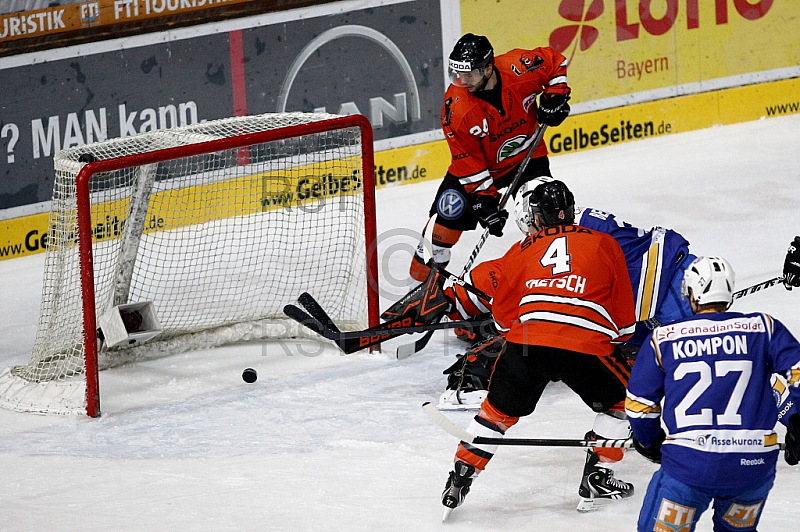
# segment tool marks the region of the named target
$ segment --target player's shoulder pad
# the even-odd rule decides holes
[[[478,105],[478,99],[470,94],[467,89],[451,84],[445,95],[442,112],[442,126],[450,126],[454,131],[470,112],[473,109]]]
[[[540,50],[527,50],[518,48],[510,51],[495,58],[495,64],[500,71],[507,73],[512,73],[518,76],[541,69],[546,63],[546,57],[541,53],[536,53]]]

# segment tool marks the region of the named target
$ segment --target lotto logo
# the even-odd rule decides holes
[[[673,502],[667,499],[663,499],[658,512],[653,530],[655,532],[688,532],[691,530],[695,515],[697,509]]]
[[[753,505],[740,505],[733,502],[723,517],[723,520],[733,528],[752,528],[755,524],[760,512],[762,505],[761,501],[757,504]]]

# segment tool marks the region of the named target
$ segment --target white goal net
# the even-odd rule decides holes
[[[283,113],[225,119],[105,141],[64,150],[55,157],[55,177],[39,324],[30,363],[7,369],[0,376],[0,406],[37,413],[82,413],[99,416],[98,368],[242,340],[297,336],[300,328],[284,316],[282,309],[306,290],[322,303],[342,330],[361,329],[378,320],[374,258],[369,257],[375,233],[372,163],[372,138],[367,119],[312,113]],[[137,342],[135,333],[143,318],[124,323],[131,340],[111,346],[95,339],[102,316],[116,315],[114,309],[149,302],[159,326],[154,338]],[[82,171],[88,175],[88,194],[82,195],[79,176]]]

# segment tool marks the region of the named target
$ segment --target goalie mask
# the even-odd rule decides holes
[[[531,225],[538,230],[544,227],[556,225],[569,225],[574,224],[575,210],[574,196],[563,181],[553,180],[542,183],[535,187],[529,196],[528,208]],[[538,217],[540,226],[536,222]]]
[[[551,176],[540,176],[522,184],[514,196],[513,200],[514,206],[513,205],[515,220],[518,227],[523,234],[528,234],[530,225],[532,225],[532,222],[529,211],[529,196],[539,184],[555,181]]]
[[[682,293],[685,298],[689,299],[689,289],[691,289],[692,296],[697,304],[702,305],[713,303],[725,303],[727,307],[731,306],[735,279],[734,271],[731,266],[723,257],[697,257],[685,271],[682,286]]]

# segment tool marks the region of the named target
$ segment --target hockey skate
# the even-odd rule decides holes
[[[578,492],[582,500],[578,503],[577,512],[589,512],[595,510],[602,504],[608,501],[626,498],[633,495],[634,488],[632,484],[616,479],[613,470],[599,466],[599,457],[594,451],[588,451],[582,478]]]
[[[466,496],[469,492],[475,473],[475,467],[461,461],[455,461],[453,472],[451,470],[442,495],[442,503],[445,507],[442,521],[446,520],[454,509],[462,504]]]

